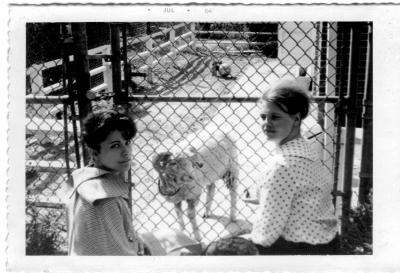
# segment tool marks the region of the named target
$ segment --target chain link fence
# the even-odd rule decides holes
[[[264,88],[277,79],[283,77],[296,77],[314,97],[309,117],[305,120],[302,129],[304,136],[318,149],[321,159],[335,180],[334,199],[339,217],[341,213],[341,197],[346,189],[344,175],[344,140],[345,123],[343,103],[348,95],[350,36],[351,24],[336,22],[201,23],[151,23],[120,24],[85,23],[91,88],[86,95],[93,110],[116,107],[117,95],[126,94],[122,107],[134,118],[138,128],[138,134],[133,143],[133,162],[130,179],[134,185],[131,196],[134,225],[140,233],[168,227],[180,228],[180,221],[169,198],[159,192],[158,175],[152,160],[159,154],[165,152],[182,153],[192,146],[199,148],[209,145],[215,152],[211,165],[225,167],[218,160],[221,133],[228,135],[237,150],[235,172],[237,176],[237,220],[233,222],[229,220],[230,196],[223,177],[218,177],[210,215],[204,217],[207,194],[201,194],[195,215],[201,240],[205,244],[222,237],[250,232],[255,207],[244,203],[241,199],[256,181],[270,152],[260,128],[256,102]],[[26,138],[27,254],[53,253],[65,253],[67,248],[65,206],[67,200],[71,171],[83,165],[77,101],[73,51],[68,49],[74,42],[70,24],[27,24],[27,85]],[[193,229],[185,215],[183,224],[188,235],[193,236]],[[366,55],[367,49],[360,46],[358,54]],[[121,79],[115,78],[115,69],[120,69]],[[46,240],[56,242],[50,246],[42,245]],[[42,234],[43,240],[35,240],[37,233]],[[116,37],[111,26],[117,26],[118,31]],[[360,116],[361,108],[357,106],[356,115]],[[362,77],[357,83],[362,91]],[[362,32],[367,38],[368,26]],[[184,202],[183,210],[189,209]]]

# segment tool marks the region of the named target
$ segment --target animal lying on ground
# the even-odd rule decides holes
[[[213,76],[217,76],[218,72],[221,77],[227,77],[231,76],[231,69],[230,65],[221,61],[213,61],[212,66],[212,74]]]
[[[203,189],[207,187],[207,194],[204,217],[209,217],[211,214],[211,207],[215,192],[215,182],[222,178],[230,192],[230,220],[235,222],[236,216],[237,188],[238,173],[237,150],[232,140],[224,133],[210,133],[204,130],[197,134],[194,134],[176,145],[177,153],[165,152],[156,155],[153,160],[153,165],[159,176],[159,180],[158,185],[160,194],[164,196],[167,201],[174,203],[178,221],[182,230],[184,230],[184,226],[182,206],[182,201],[186,201],[188,205],[187,212],[193,231],[194,238],[201,242],[201,235],[196,220],[196,206],[199,202]]]

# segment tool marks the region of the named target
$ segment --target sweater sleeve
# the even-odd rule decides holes
[[[137,255],[137,243],[135,234],[133,228],[130,224],[130,215],[127,214],[130,213],[123,208],[120,203],[123,198],[107,198],[96,201],[96,209],[102,216],[103,214],[102,220],[105,231],[108,233],[108,238],[110,242],[110,245],[114,245],[115,249],[110,255],[114,255],[115,253],[119,253],[119,255]]]
[[[290,170],[286,165],[277,164],[267,175],[262,178],[263,180],[260,185],[259,193],[260,199],[260,203],[256,213],[256,219],[253,225],[253,229],[251,234],[251,238],[253,242],[267,247],[274,243],[282,234],[289,217],[291,210],[291,205],[294,195],[296,186],[296,182]]]
[[[80,242],[80,255],[110,255],[114,256],[133,255],[137,255],[138,245],[137,239],[130,221],[130,216],[128,213],[127,208],[124,207],[122,198],[105,198],[97,201],[93,207],[94,215],[89,217],[86,221],[85,228],[83,231]]]

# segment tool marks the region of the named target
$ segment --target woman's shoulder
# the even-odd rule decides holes
[[[123,181],[123,179],[114,175],[109,172],[101,170],[96,168],[98,170],[91,170],[89,166],[89,172],[85,173],[86,170],[83,168],[77,173],[82,175],[75,176],[74,179],[78,177],[74,182],[74,187],[76,192],[85,200],[93,204],[97,200],[104,199],[121,196],[125,196],[129,191],[129,184]]]
[[[301,137],[290,141],[283,145],[280,149],[283,156],[284,157],[291,161],[306,160],[304,159],[313,161],[319,159],[318,153],[311,145],[308,141]]]
[[[74,185],[75,186],[79,185],[81,183],[89,180],[98,179],[105,175],[105,174],[109,173],[108,171],[94,167],[85,166],[85,167],[80,168],[73,171],[72,174]]]
[[[120,207],[122,203],[126,202],[124,197],[120,196],[113,196],[105,198],[95,200],[92,204],[101,209],[104,208],[108,208],[113,206],[118,207]]]

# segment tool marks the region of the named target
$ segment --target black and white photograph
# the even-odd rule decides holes
[[[395,125],[384,113],[399,102],[391,85],[377,85],[376,82],[399,81],[386,65],[400,60],[399,52],[382,50],[385,44],[392,48],[400,43],[392,30],[400,30],[393,10],[400,9],[395,5],[344,6],[292,5],[150,5],[119,4],[65,5],[13,5],[9,11],[8,162],[7,204],[8,208],[7,271],[118,272],[174,272],[191,271],[214,272],[337,271],[400,270],[393,256],[399,240],[390,236],[399,226],[395,219],[400,191],[399,185],[391,179],[397,175],[380,168],[397,156],[376,157],[386,151],[395,151]],[[382,13],[391,9],[385,22],[394,26],[382,39]],[[376,165],[380,174],[387,172],[388,178],[377,176]]]

